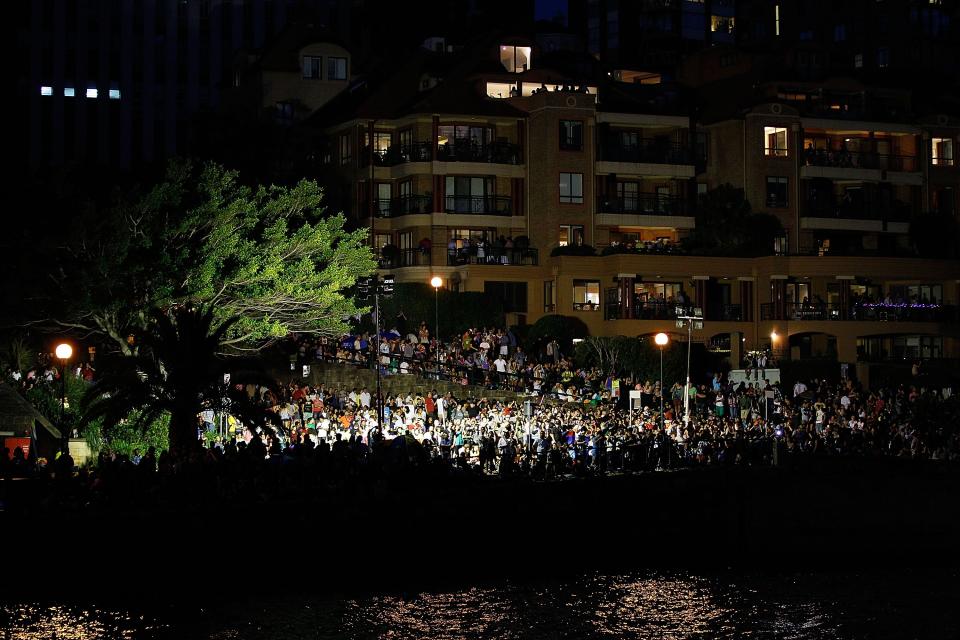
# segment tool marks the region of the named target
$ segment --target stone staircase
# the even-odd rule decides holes
[[[458,398],[486,398],[510,401],[520,399],[520,395],[514,392],[505,390],[489,390],[480,386],[456,384],[445,380],[433,380],[414,375],[397,374],[381,376],[381,385],[385,395],[402,395],[423,393],[434,389],[442,394],[451,393]],[[355,387],[359,389],[365,387],[373,394],[376,388],[376,375],[373,370],[354,366],[322,362],[313,362],[311,366],[309,381],[311,385],[323,384],[329,386],[340,387],[348,391]]]

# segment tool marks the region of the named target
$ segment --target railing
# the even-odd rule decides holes
[[[480,196],[446,195],[445,200],[445,212],[449,214],[492,215],[508,216],[512,215],[512,198],[505,196]]]
[[[475,143],[469,140],[460,140],[440,145],[437,150],[437,160],[445,162],[478,162],[515,165],[522,164],[523,160],[521,147],[515,144],[501,141],[484,144]]]
[[[616,137],[612,137],[601,143],[598,155],[598,159],[602,161],[636,163],[685,164],[694,164],[694,158],[689,147],[681,144],[652,139],[641,139],[635,144],[626,144]]]
[[[675,302],[662,301],[646,301],[634,300],[632,319],[641,320],[660,320],[675,319],[676,317],[692,310]],[[619,301],[614,302],[606,302],[604,310],[604,316],[606,320],[626,319],[622,312],[623,308]]]
[[[389,218],[412,214],[417,214],[432,213],[433,201],[432,196],[428,195],[409,195],[386,199],[374,199],[374,216],[382,218]],[[363,211],[369,211],[365,205]]]
[[[844,150],[812,149],[805,149],[803,159],[807,166],[865,169],[896,171],[915,172],[920,170],[919,158],[915,156],[906,156],[886,154],[881,154],[873,152],[856,152]]]
[[[394,253],[386,255],[381,255],[378,261],[378,267],[381,269],[389,269],[414,266],[427,266],[431,265],[431,254],[429,250],[424,251],[422,248],[412,248],[408,249],[399,249]]]
[[[620,197],[599,196],[597,207],[598,213],[606,213],[678,216],[688,215],[687,199],[680,196],[649,193],[639,193],[639,194]]]
[[[717,308],[707,307],[707,319],[717,321],[727,321],[738,322],[743,320],[742,306],[739,304],[724,304]]]
[[[601,305],[599,303],[583,302],[574,302],[573,307],[574,311],[585,311],[592,312],[601,310]]]
[[[889,305],[868,303],[851,305],[845,310],[840,304],[810,303],[785,303],[783,313],[777,313],[773,303],[763,303],[761,307],[761,320],[820,321],[882,321],[905,322],[957,322],[960,317],[957,307],[927,304],[902,305],[894,304]]]
[[[429,142],[416,142],[405,145],[393,145],[382,151],[373,151],[372,157],[375,166],[393,166],[410,162],[428,162],[432,160],[432,153],[433,145]],[[370,147],[366,146],[361,150],[360,163],[361,167],[369,166],[369,159],[371,155]]]
[[[447,258],[447,266],[476,265],[511,265],[534,266],[538,265],[538,250],[534,248],[514,248],[480,247],[476,245],[454,250],[448,249]]]
[[[900,201],[880,201],[865,203],[849,202],[830,197],[828,198],[808,198],[806,202],[803,215],[811,217],[836,218],[875,220],[907,221],[911,218],[913,209],[910,204]]]

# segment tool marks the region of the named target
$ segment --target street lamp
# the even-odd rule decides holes
[[[72,346],[68,343],[61,343],[55,347],[55,355],[62,362],[61,371],[61,428],[63,432],[64,446],[65,453],[68,449],[68,440],[69,436],[66,425],[65,408],[65,389],[67,370],[66,368],[73,351]]]
[[[776,344],[779,339],[779,336],[775,329],[770,333],[771,347],[771,357],[775,354],[777,350]]]
[[[686,376],[686,381],[684,389],[684,423],[689,424],[691,420],[690,411],[689,395],[690,389],[690,368],[692,341],[692,330],[696,329],[700,330],[703,329],[703,316],[701,308],[693,308],[691,314],[689,309],[682,307],[677,307],[676,326],[679,328],[688,328],[688,338],[687,342],[688,346]]]
[[[661,332],[655,335],[655,343],[658,345],[660,353],[660,421],[661,431],[665,430],[664,407],[664,393],[665,393],[663,377],[663,353],[664,347],[669,343],[669,338],[667,334]]]
[[[440,339],[438,301],[438,292],[444,281],[438,276],[433,276],[430,282],[435,291],[435,327],[436,349],[436,370],[437,380],[440,380],[440,347],[441,343]]]

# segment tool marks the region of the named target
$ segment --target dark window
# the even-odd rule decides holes
[[[788,206],[788,178],[777,176],[767,176],[767,206],[773,208],[784,208]]]
[[[347,80],[347,58],[343,57],[328,57],[327,80]]]
[[[560,120],[559,125],[560,149],[579,151],[583,149],[583,122],[578,120]]]
[[[527,282],[516,282],[484,281],[484,287],[485,295],[493,299],[501,300],[504,312],[510,312],[527,313]]]
[[[303,56],[303,78],[308,79],[321,79],[321,67],[322,57],[318,56]]]
[[[574,203],[583,204],[583,173],[560,173],[559,187],[561,203]]]

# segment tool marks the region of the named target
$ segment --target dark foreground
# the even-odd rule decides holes
[[[592,571],[617,575],[635,568],[709,571],[729,568],[774,571],[888,568],[940,569],[960,567],[960,470],[942,464],[892,460],[832,460],[812,466],[791,468],[705,469],[538,483],[527,480],[474,479],[431,484],[401,478],[376,488],[357,486],[321,500],[226,506],[214,504],[187,510],[157,507],[149,511],[86,509],[64,514],[44,510],[0,514],[7,577],[0,590],[15,592],[20,599],[160,595],[166,602],[214,593],[275,593],[301,589],[322,593],[431,589],[441,584],[453,588],[488,581],[564,578]]]

